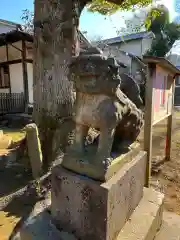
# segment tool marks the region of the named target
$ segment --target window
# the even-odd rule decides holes
[[[9,66],[7,65],[1,65],[0,68],[0,88],[6,88],[10,87],[9,71]]]
[[[180,86],[180,77],[178,77],[180,76],[176,77],[176,81],[175,82],[176,86]]]

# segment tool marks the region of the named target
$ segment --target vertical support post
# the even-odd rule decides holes
[[[174,100],[175,84],[175,78],[172,85],[172,104],[171,115],[168,116],[167,121],[167,129],[166,142],[166,146],[165,159],[168,161],[170,161],[171,153],[171,146],[172,130],[173,115],[174,111]]]
[[[9,63],[8,65],[8,71],[9,85],[9,92],[11,95],[11,85],[10,72]],[[9,60],[9,53],[8,44],[6,44],[6,53],[7,63]]]
[[[153,116],[153,94],[154,96],[153,83],[154,72],[155,68],[154,65],[149,63],[148,66],[148,71],[146,84],[145,99],[145,116],[144,135],[144,149],[147,153],[147,161],[146,172],[145,187],[149,187],[150,183],[151,169],[152,148],[152,134]]]
[[[26,57],[26,45],[24,40],[22,40],[22,60],[23,76],[24,88],[25,102],[25,106],[26,108],[29,101],[29,97],[28,82],[27,66]]]
[[[4,72],[3,65],[0,69],[1,79],[2,87],[4,87]]]

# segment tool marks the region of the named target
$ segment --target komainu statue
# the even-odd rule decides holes
[[[70,68],[70,78],[74,83],[76,91],[76,102],[74,108],[74,120],[76,124],[75,131],[75,137],[73,145],[68,149],[62,162],[62,166],[71,170],[99,179],[113,162],[113,146],[118,152],[118,147],[125,142],[130,144],[134,142],[140,132],[143,122],[143,114],[141,110],[137,108],[135,104],[120,90],[121,80],[119,73],[119,66],[114,58],[107,58],[101,54],[84,53],[73,59]],[[100,132],[97,140],[96,138],[96,147],[92,146],[87,146],[86,141],[90,129],[95,129]]]
[[[136,108],[142,108],[143,104],[143,101],[141,97],[141,93],[140,88],[136,81],[129,75],[126,73],[122,73],[121,75],[120,73],[121,83],[120,88],[123,93],[138,107]]]

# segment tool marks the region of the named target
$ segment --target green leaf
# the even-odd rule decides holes
[[[131,10],[135,11],[135,9],[143,7],[148,5],[153,2],[151,1],[153,0],[125,0],[121,2],[123,3],[119,5],[109,2],[111,1],[99,0],[94,0],[86,6],[90,12],[98,12],[101,14],[106,15],[110,15],[114,13],[119,10],[125,10],[123,11]]]

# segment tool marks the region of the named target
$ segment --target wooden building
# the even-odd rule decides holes
[[[33,47],[33,36],[24,32],[18,30],[14,30],[9,32],[0,34],[0,113],[24,112],[29,103],[33,103],[33,55],[32,51]]]

